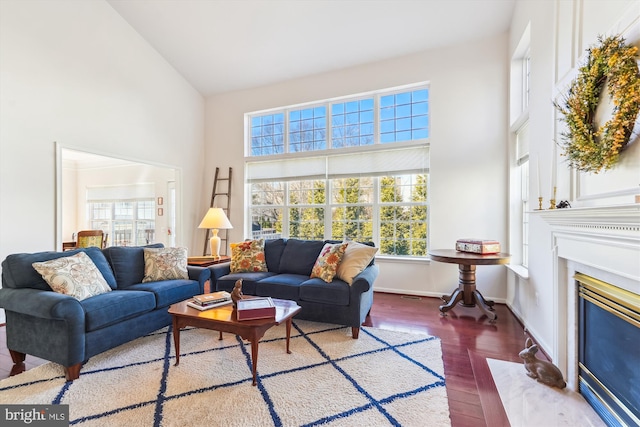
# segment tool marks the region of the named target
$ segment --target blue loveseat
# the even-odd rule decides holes
[[[102,250],[96,247],[91,247],[72,251],[11,254],[2,263],[2,287],[0,291],[0,307],[5,309],[7,346],[15,363],[22,363],[28,354],[60,364],[64,367],[66,379],[70,381],[79,377],[81,367],[90,357],[171,324],[171,317],[167,311],[169,305],[202,293],[206,282],[211,275],[207,268],[187,266],[189,279],[164,280],[142,283],[145,272],[145,262],[143,247],[110,247]],[[80,300],[65,294],[54,292],[40,274],[33,268],[32,263],[46,261],[73,255],[84,251],[97,267],[112,291]],[[162,248],[161,243],[145,247]]]
[[[303,308],[295,318],[351,326],[353,339],[358,339],[360,327],[371,310],[373,299],[373,284],[379,273],[379,267],[375,265],[373,257],[367,266],[353,278],[351,285],[337,277],[328,283],[319,278],[310,278],[312,269],[325,243],[341,243],[336,241],[303,240],[291,238],[267,240],[264,243],[264,255],[268,271],[231,273],[230,263],[217,264],[209,267],[212,272],[212,282],[217,290],[231,291],[238,279],[243,279],[242,291],[245,295],[264,296],[295,301]],[[366,245],[373,246],[372,242]]]

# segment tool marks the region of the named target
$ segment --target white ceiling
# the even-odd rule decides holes
[[[113,8],[204,96],[266,85],[295,78],[363,64],[466,41],[507,31],[516,0],[145,0],[107,0]]]

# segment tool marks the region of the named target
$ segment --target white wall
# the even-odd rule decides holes
[[[206,156],[210,171],[206,185],[211,188],[215,166],[222,167],[224,171],[231,166],[234,171],[231,221],[234,227],[230,234],[230,241],[243,240],[244,203],[243,172],[244,139],[243,114],[249,112],[425,81],[430,81],[431,140],[430,199],[430,247],[435,248],[454,248],[456,239],[463,237],[496,238],[507,245],[507,101],[508,79],[507,34],[500,36],[366,65],[289,81],[280,84],[208,97],[206,104]],[[424,261],[390,261],[379,259],[381,273],[375,284],[375,290],[435,296],[450,293],[457,286],[458,265]],[[479,290],[487,297],[504,301],[506,294],[506,271],[502,266],[478,267]]]
[[[204,127],[204,99],[104,1],[67,1],[61,0],[27,1],[1,0],[0,5],[0,260],[11,253],[54,250],[56,234],[55,199],[55,140],[65,146],[123,158],[173,166],[182,170],[184,240],[179,243],[191,246],[201,214],[199,194],[202,190]]]
[[[104,1],[4,1],[0,2],[0,119],[2,123],[0,137],[1,204],[0,211],[0,259],[13,252],[55,249],[55,141],[67,147],[178,168],[182,175],[184,245],[191,246],[199,219],[203,146],[204,140],[204,99]]]
[[[531,78],[529,118],[530,122],[530,157],[532,161],[530,170],[531,206],[538,207],[537,194],[536,158],[540,160],[541,195],[544,199],[543,207],[547,209],[552,191],[552,175],[555,167],[558,200],[568,200],[573,207],[624,204],[632,204],[640,182],[640,141],[636,140],[623,154],[620,162],[614,170],[598,174],[578,174],[568,168],[555,144],[563,128],[552,102],[559,95],[565,94],[568,86],[582,64],[586,49],[597,41],[597,35],[623,34],[628,42],[640,47],[640,0],[561,0],[540,2],[542,1],[517,1],[512,21],[509,40],[509,56],[512,56],[526,26],[531,24]],[[532,213],[530,224],[530,251],[528,280],[509,272],[507,303],[546,351],[550,354],[556,333],[558,314],[554,312],[554,278],[553,253],[555,249],[550,226],[540,216]]]

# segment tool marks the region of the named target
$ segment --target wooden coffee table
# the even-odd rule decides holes
[[[192,308],[187,305],[187,300],[171,305],[168,311],[173,317],[173,334],[176,357],[175,367],[179,364],[180,350],[180,330],[189,326],[219,331],[221,340],[223,331],[237,335],[251,342],[252,362],[253,386],[257,383],[256,378],[258,351],[258,343],[268,329],[285,322],[286,328],[286,353],[291,354],[289,347],[292,318],[302,309],[294,301],[273,299],[276,310],[275,318],[237,321],[236,312],[231,304],[203,311]]]

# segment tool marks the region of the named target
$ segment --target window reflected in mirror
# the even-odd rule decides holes
[[[58,187],[60,192],[59,203],[60,218],[58,222],[59,234],[62,248],[66,250],[76,248],[78,232],[84,230],[101,230],[104,234],[103,247],[114,246],[137,246],[155,243],[162,243],[166,246],[175,246],[176,236],[176,189],[177,169],[121,159],[65,148],[61,148],[61,164]],[[162,216],[158,203],[162,200]]]

